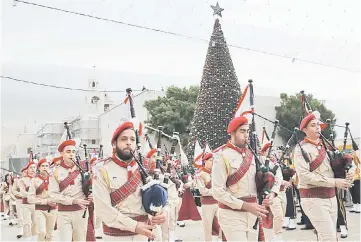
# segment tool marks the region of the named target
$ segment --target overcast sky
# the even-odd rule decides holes
[[[186,86],[200,83],[208,43],[83,17],[18,3],[15,7],[8,1],[1,1],[2,29],[1,33],[2,51],[2,71],[3,75],[36,82],[79,88],[87,88],[87,80],[93,73],[92,66],[96,66],[96,75],[102,88],[109,90],[122,90],[128,87],[139,89],[143,86],[157,90],[170,85]],[[262,0],[220,0],[220,6],[225,9],[221,23],[227,43],[241,47],[294,57],[294,60],[231,47],[230,51],[239,81],[243,90],[249,79],[254,79],[255,94],[277,96],[282,92],[293,94],[303,89],[321,99],[326,101],[326,106],[335,111],[340,123],[350,120],[354,136],[360,136],[360,73],[324,66],[329,65],[354,70],[360,70],[360,0],[341,1],[337,0]],[[214,21],[213,12],[210,6],[217,2],[212,0],[132,0],[28,0],[37,3],[159,29],[208,40],[211,36]],[[3,79],[1,88],[2,144],[11,143],[26,125],[29,129],[46,121],[57,121],[70,115],[76,115],[85,94],[81,92],[53,89],[25,84]],[[125,97],[123,93],[113,95],[113,100],[120,101]],[[299,59],[324,64],[320,65],[299,61]]]

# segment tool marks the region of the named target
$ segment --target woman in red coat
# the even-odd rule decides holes
[[[184,183],[183,187],[185,190],[183,194],[182,203],[178,216],[178,221],[190,220],[197,221],[201,220],[201,217],[199,213],[193,196],[190,188],[194,186],[194,182],[190,174],[188,174],[186,167],[183,167],[182,183],[183,182]],[[184,222],[182,223],[178,223],[182,228],[184,223]]]

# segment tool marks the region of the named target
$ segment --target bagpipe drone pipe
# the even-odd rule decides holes
[[[251,141],[247,145],[253,154],[255,158],[256,164],[256,183],[258,195],[258,200],[259,204],[262,204],[263,200],[267,195],[271,193],[271,190],[275,182],[275,176],[278,166],[276,163],[272,169],[269,166],[271,152],[273,145],[273,141],[275,137],[276,131],[278,125],[278,121],[274,121],[274,128],[270,142],[270,146],[264,165],[261,161],[257,155],[257,139],[255,121],[254,102],[253,81],[249,79],[250,101],[251,110],[252,118],[252,122],[250,128],[251,133],[249,141]],[[269,206],[267,209],[269,212],[266,219],[261,219],[262,225],[260,222],[258,217],[253,228],[256,229],[258,224],[260,224],[259,229],[258,240],[263,242],[264,238],[263,228],[273,228],[273,216],[271,212]]]
[[[168,197],[168,193],[166,188],[162,185],[160,179],[159,181],[160,165],[158,162],[159,158],[157,157],[156,169],[154,173],[154,177],[151,177],[143,165],[142,155],[140,153],[140,148],[139,127],[136,127],[135,134],[136,134],[137,150],[137,154],[133,151],[130,152],[138,165],[140,169],[141,178],[143,182],[143,186],[141,187],[142,195],[142,203],[144,208],[147,213],[153,216],[161,212],[163,207],[167,204]],[[133,100],[132,96],[132,92],[131,88],[126,89],[128,101],[129,101],[130,107],[131,116],[134,121],[135,118],[135,113]],[[158,135],[158,143],[157,148],[160,148],[161,130],[159,130]],[[160,155],[160,149],[158,149],[157,155],[161,156]]]
[[[292,163],[292,161],[289,155],[290,149],[290,142],[296,138],[296,132],[299,132],[299,129],[296,127],[293,132],[291,136],[287,142],[286,145],[282,151],[282,154],[280,158],[276,158],[280,167],[282,172],[283,180],[288,181],[292,180],[291,179],[296,173],[295,169],[291,168],[290,166]],[[286,163],[287,161],[287,165]]]

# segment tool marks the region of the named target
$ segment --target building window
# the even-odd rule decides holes
[[[92,87],[95,88],[95,82],[92,82]]]
[[[92,139],[92,144],[96,144],[96,140],[94,139]]]
[[[109,109],[109,104],[104,104],[104,112],[107,112]]]

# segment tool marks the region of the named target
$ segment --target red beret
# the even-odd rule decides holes
[[[46,158],[44,158],[40,160],[37,165],[39,169],[39,167],[40,167],[42,163],[47,162],[48,162]]]
[[[301,131],[307,126],[309,122],[315,119],[316,119],[316,117],[314,113],[312,113],[308,115],[301,121],[300,128]]]
[[[156,151],[157,153],[157,149],[152,149],[146,154],[146,158],[148,158],[149,159]]]
[[[90,159],[89,163],[92,164],[98,159],[96,157],[92,157],[94,158]]]
[[[62,160],[62,159],[61,155],[60,157],[57,157],[53,158],[53,159],[50,165],[53,166],[51,165],[56,165],[58,162]]]
[[[231,121],[228,126],[228,130],[227,131],[229,134],[233,132],[240,126],[245,125],[243,124],[248,124],[248,121],[246,117],[242,116],[239,117],[235,118],[234,117]]]
[[[213,153],[207,153],[203,156],[202,161],[204,162],[209,159],[213,157]]]
[[[27,166],[23,168],[22,172],[23,171],[24,171],[28,169],[31,165],[36,165],[36,162],[35,164],[32,160],[31,162],[28,162]]]
[[[262,146],[261,153],[265,152],[269,149],[271,144],[270,143],[269,141],[268,143],[266,143],[263,147]]]
[[[75,146],[76,144],[77,143],[73,140],[67,140],[65,141],[59,145],[58,150],[60,152],[62,152],[65,147],[68,146]]]
[[[132,122],[125,122],[116,129],[113,135],[111,142],[113,144],[116,140],[122,131],[126,130],[127,129],[134,129],[134,126]]]

